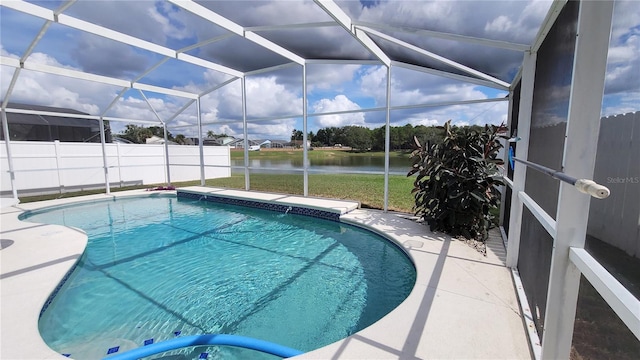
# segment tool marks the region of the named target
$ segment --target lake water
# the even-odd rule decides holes
[[[369,171],[384,172],[384,158],[379,156],[363,156],[353,156],[318,159],[310,159],[310,171],[318,170],[330,172]],[[303,169],[303,163],[302,159],[249,159],[249,166],[253,168],[251,173],[294,173],[301,174],[301,171],[295,171],[295,169]],[[390,159],[390,173],[397,175],[406,175],[410,168],[412,159],[395,157]],[[243,166],[245,161],[231,159],[231,166]],[[234,168],[233,173],[240,173],[244,170]]]

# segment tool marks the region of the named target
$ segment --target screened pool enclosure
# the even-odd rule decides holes
[[[112,186],[124,186],[123,173],[159,171],[156,182],[199,180],[204,187],[207,179],[240,173],[244,178],[244,191],[260,189],[251,177],[265,169],[277,174],[281,169],[250,160],[251,147],[286,143],[297,130],[303,161],[288,172],[299,178],[300,187],[291,193],[314,196],[309,178],[317,174],[358,173],[379,176],[384,184],[377,195],[388,211],[392,127],[441,125],[452,118],[454,125],[507,124],[516,143],[505,143],[519,157],[581,179],[594,179],[598,146],[602,116],[615,115],[610,108],[638,111],[636,97],[615,97],[624,91],[637,95],[639,87],[617,88],[609,83],[625,78],[638,82],[638,62],[624,60],[640,25],[629,17],[640,9],[634,1],[473,2],[367,1],[22,1],[10,0],[0,3],[1,27],[2,192],[16,199],[35,188],[62,189],[69,178],[91,177],[109,195]],[[505,169],[501,221],[507,249],[507,262],[521,291],[521,304],[531,339],[532,354],[537,358],[568,358],[571,351],[580,280],[583,275],[615,313],[636,348],[640,337],[640,302],[627,283],[613,277],[584,247],[589,227],[591,198],[570,185],[542,175],[517,162],[513,170]],[[322,168],[308,162],[312,132],[350,125],[382,130],[384,146],[384,165],[380,169],[361,171]],[[51,118],[94,122],[100,142],[75,145],[59,153],[67,144],[56,140],[35,150],[31,141],[15,141],[16,115],[36,116],[44,127]],[[138,144],[135,163],[122,163],[123,145],[117,145],[113,136],[141,126],[159,129],[157,144]],[[626,175],[604,174],[605,178],[634,179],[634,168],[628,166]],[[638,196],[638,186],[628,181],[627,197]],[[32,185],[37,177],[53,179],[48,185]],[[230,151],[242,152],[241,161],[230,162]],[[184,146],[170,142],[177,138],[189,139]],[[84,157],[80,163],[68,159]],[[612,186],[612,197],[620,196]]]

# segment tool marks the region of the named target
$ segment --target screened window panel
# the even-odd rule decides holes
[[[509,136],[512,137],[517,136],[520,103],[521,95],[521,81],[518,82],[513,91],[513,97],[511,100],[512,104],[509,128]],[[507,186],[504,186],[505,192],[504,203],[501,205],[504,207],[502,223],[506,233],[508,234],[509,230],[509,226],[511,206],[512,196],[513,196],[511,188]],[[505,164],[506,174],[509,179],[513,180],[513,170],[508,161]],[[514,154],[515,154],[517,143],[505,143],[506,152],[508,155],[509,147],[513,148]]]
[[[568,2],[562,10],[538,52],[536,68],[529,143],[528,160],[557,170],[561,168],[567,119],[579,6],[579,2]],[[529,210],[525,206],[523,213],[518,265],[524,288],[539,336],[543,338],[543,334],[550,266],[554,240]],[[558,198],[559,184],[557,180],[528,168],[524,190],[551,216],[555,218]]]
[[[536,328],[540,337],[543,336],[544,321],[552,253],[553,249],[553,239],[528,209],[524,206],[522,220],[521,239],[519,251],[518,268],[520,275]]]
[[[577,19],[579,6],[579,2],[568,2],[563,9],[539,50],[537,58],[529,143],[528,160],[552,169],[561,170],[569,102],[577,27]],[[533,199],[554,219],[556,215],[559,182],[549,176],[528,168],[525,191]]]

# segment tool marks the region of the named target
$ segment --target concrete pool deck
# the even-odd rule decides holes
[[[341,213],[341,221],[358,225],[383,234],[403,247],[416,266],[417,278],[415,286],[407,299],[390,313],[374,324],[347,338],[322,348],[300,355],[299,359],[531,359],[529,346],[510,271],[505,265],[505,250],[499,235],[488,240],[486,257],[464,243],[442,234],[435,234],[406,214],[360,209],[354,202],[201,187],[190,187],[184,189],[194,192],[307,207]],[[24,211],[82,201],[106,200],[117,197],[172,193],[170,192],[130,191],[14,205],[2,208],[0,220],[2,245],[0,252],[0,359],[67,359],[48,347],[41,338],[38,329],[38,317],[44,303],[60,281],[84,251],[87,239],[84,232],[57,225],[43,225],[18,221],[18,216]]]

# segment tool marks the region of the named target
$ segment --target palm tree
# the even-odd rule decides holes
[[[210,130],[208,131],[207,132],[207,138],[213,138],[215,137],[215,133],[211,130]]]

